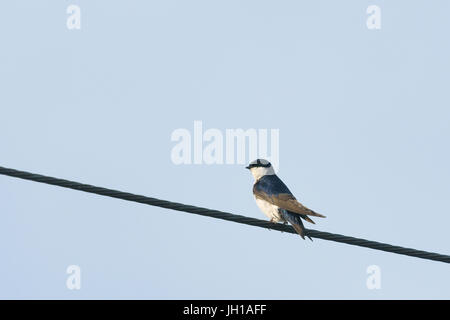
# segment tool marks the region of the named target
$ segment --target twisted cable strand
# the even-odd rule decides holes
[[[27,172],[3,167],[0,167],[0,174],[8,176],[62,187],[109,197],[175,210],[234,222],[264,228],[290,233],[296,234],[296,231],[290,226],[271,222],[226,212],[168,201],[120,191],[62,179]],[[409,256],[430,260],[439,261],[446,263],[450,263],[450,256],[442,254],[387,244],[374,241],[309,229],[305,230],[306,235],[315,238],[342,243]]]

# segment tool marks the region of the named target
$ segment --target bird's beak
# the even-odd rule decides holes
[[[249,169],[250,169],[250,166],[247,166],[244,168]]]

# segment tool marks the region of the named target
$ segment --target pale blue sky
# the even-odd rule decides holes
[[[0,140],[1,150],[0,165],[264,219],[251,196],[252,177],[241,165],[174,165],[171,161],[171,133],[178,128],[193,129],[194,120],[201,120],[205,128],[229,129],[270,128],[280,129],[280,176],[303,203],[328,217],[314,225],[316,229],[449,254],[450,126],[450,59],[448,1],[213,1],[14,1],[2,3],[0,13]],[[371,299],[450,299],[449,265],[320,240],[312,243],[291,235],[0,176],[0,298],[164,298]],[[82,290],[71,291],[66,288],[66,267],[79,264],[82,271]],[[377,31],[366,29],[366,8],[374,3],[382,9],[382,29]],[[70,3],[81,6],[81,30],[66,29],[66,8]],[[366,267],[376,264],[381,268],[381,290],[366,289]]]

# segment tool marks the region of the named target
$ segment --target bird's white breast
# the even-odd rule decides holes
[[[256,203],[260,209],[269,219],[273,219],[274,222],[278,222],[283,221],[285,220],[280,216],[279,211],[278,212],[279,207],[261,199],[255,198],[256,202]]]

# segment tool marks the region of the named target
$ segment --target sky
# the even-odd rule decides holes
[[[264,219],[252,196],[253,179],[243,164],[175,164],[171,155],[177,143],[171,139],[174,130],[185,129],[194,136],[194,121],[201,121],[203,129],[225,134],[228,129],[278,130],[279,176],[302,203],[328,217],[306,227],[449,255],[450,125],[450,84],[449,1],[330,1],[180,1],[109,1],[103,0],[31,1],[19,0],[1,3],[0,10],[0,166],[18,169],[178,202]],[[447,264],[321,240],[304,241],[298,236],[7,177],[0,175],[0,299],[450,299],[450,270]],[[367,29],[368,6],[377,5],[381,11],[381,29]],[[80,9],[80,29],[68,29],[68,6],[75,5]],[[79,289],[68,286],[68,266],[79,266]],[[377,266],[379,287],[368,288],[369,266]]]

